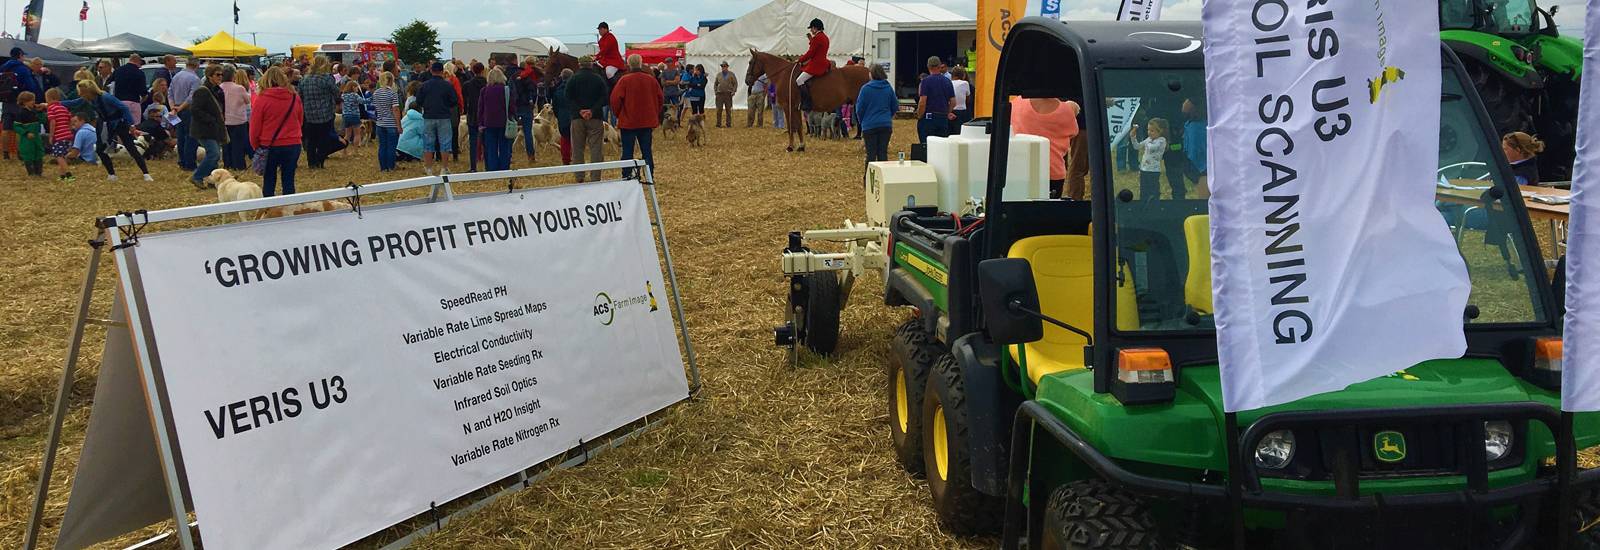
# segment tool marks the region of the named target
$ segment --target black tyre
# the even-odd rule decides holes
[[[925,472],[922,440],[923,436],[921,407],[928,375],[941,351],[924,330],[920,319],[911,319],[896,329],[886,367],[886,392],[891,436],[897,459],[909,473],[919,476]]]
[[[922,402],[924,466],[933,504],[941,524],[952,534],[961,535],[988,534],[998,530],[1003,510],[1001,499],[980,492],[972,485],[966,400],[959,368],[950,354],[941,354],[929,375]]]
[[[1042,548],[1056,550],[1066,549],[1079,550],[1151,550],[1163,547],[1157,531],[1144,503],[1137,497],[1113,487],[1100,479],[1074,481],[1058,488],[1049,497],[1046,512]]]
[[[1574,509],[1574,515],[1571,519],[1571,525],[1578,530],[1573,546],[1581,550],[1600,550],[1600,490],[1591,489],[1577,492],[1575,496]]]
[[[809,285],[804,313],[805,317],[805,346],[814,352],[823,355],[830,355],[835,351],[839,337],[841,309],[844,305],[838,275],[833,272],[819,272],[807,277]]]

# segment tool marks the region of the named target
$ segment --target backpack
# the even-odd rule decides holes
[[[18,94],[23,90],[19,81],[16,73],[7,70],[5,71],[0,71],[0,102],[9,103],[14,103]]]

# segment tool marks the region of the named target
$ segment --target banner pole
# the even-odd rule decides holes
[[[690,369],[690,395],[696,395],[701,387],[701,377],[697,364],[696,355],[688,331],[686,319],[684,315],[681,296],[664,224],[664,217],[661,213],[653,174],[649,165],[639,161],[635,161],[645,177],[644,184],[649,188],[651,208],[656,218],[655,223],[666,269],[666,275],[670,283],[673,306],[679,325],[679,331]]]
[[[25,540],[24,550],[33,550],[36,545],[60,440],[62,427],[67,409],[78,358],[97,275],[98,265],[104,240],[90,240],[91,254],[74,320],[60,385],[54,410],[45,454]]]
[[[1233,541],[1232,548],[1239,550],[1245,550],[1245,530],[1242,493],[1243,462],[1239,441],[1240,436],[1237,416],[1236,412],[1225,412],[1225,446],[1227,453],[1228,468],[1227,483],[1227,496]]]
[[[143,297],[134,286],[126,247],[137,242],[125,244],[117,227],[106,227],[106,236],[111,245],[121,289],[125,298],[126,316],[128,327],[139,366],[168,491],[168,497],[181,549],[194,550],[194,545],[182,491],[182,481],[177,471],[171,436],[168,432],[167,416],[148,346],[141,313]],[[132,214],[125,216],[129,225],[135,224]]]
[[[1573,516],[1572,512],[1574,504],[1572,484],[1576,481],[1577,462],[1576,458],[1577,452],[1574,429],[1574,413],[1562,410],[1560,414],[1558,426],[1556,432],[1558,470],[1557,549],[1566,550],[1574,547],[1573,542],[1576,536],[1577,526],[1572,523]]]

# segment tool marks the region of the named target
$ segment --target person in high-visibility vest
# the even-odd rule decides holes
[[[599,36],[597,43],[598,49],[594,59],[596,64],[602,67],[608,81],[614,78],[617,73],[623,69],[624,60],[620,52],[617,39],[610,31],[607,22],[599,22],[597,29]]]
[[[808,49],[797,61],[802,67],[802,72],[796,78],[796,83],[799,87],[801,92],[801,110],[806,111],[811,110],[811,99],[807,82],[814,77],[823,75],[830,69],[827,54],[830,41],[824,31],[824,23],[818,18],[813,18],[809,24],[808,29],[809,45]]]

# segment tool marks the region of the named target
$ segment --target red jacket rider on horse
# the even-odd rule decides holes
[[[797,76],[795,81],[801,91],[801,110],[810,111],[811,102],[808,81],[813,78],[824,75],[831,68],[827,55],[830,40],[824,32],[823,22],[818,18],[813,18],[808,26],[809,42],[808,50],[796,62],[802,66],[802,72]]]
[[[600,22],[597,28],[599,35],[597,43],[597,52],[594,58],[596,65],[603,67],[604,73],[609,82],[623,67],[625,62],[620,52],[617,39],[609,30],[607,22]]]

